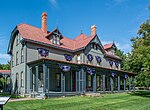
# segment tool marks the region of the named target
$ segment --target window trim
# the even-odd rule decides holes
[[[21,53],[21,63],[24,63],[24,48],[22,46]]]
[[[16,55],[16,65],[19,65],[19,61],[18,56],[19,52],[17,50]]]
[[[24,79],[23,70],[21,73],[20,83],[20,87],[24,87]]]

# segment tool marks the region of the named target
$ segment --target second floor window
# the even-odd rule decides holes
[[[20,41],[20,35],[18,33],[16,36],[16,45],[18,45]]]
[[[25,62],[24,61],[24,48],[22,48],[21,51],[21,63]]]
[[[18,62],[18,52],[16,52],[16,65],[20,64]]]
[[[81,59],[80,55],[81,54],[77,55],[77,63],[81,63]]]

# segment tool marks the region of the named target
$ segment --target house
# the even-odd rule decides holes
[[[108,44],[103,46],[96,32],[96,25],[91,26],[91,34],[92,35],[88,36],[82,33],[74,39],[70,39],[64,36],[57,27],[51,31],[48,30],[47,25],[47,13],[45,12],[41,15],[42,20],[42,24],[41,28],[35,27],[24,23],[17,25],[13,31],[12,31],[8,48],[8,52],[11,56],[11,70],[12,74],[11,74],[13,85],[13,93],[23,94],[40,93],[49,95],[52,93],[76,93],[81,94],[87,92],[112,92],[117,91],[117,92],[129,90],[134,86],[133,82],[135,74],[128,72],[120,70],[121,58],[115,54],[116,45],[114,43]],[[129,81],[128,88],[126,82]]]
[[[11,90],[11,86],[12,88],[11,83],[12,85],[10,76],[11,75],[11,71],[9,70],[0,70],[0,78],[2,78],[0,82],[0,90],[2,90],[4,92],[10,92]],[[2,80],[3,78],[3,82]]]

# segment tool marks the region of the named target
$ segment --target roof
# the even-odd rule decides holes
[[[17,28],[23,39],[24,38],[26,40],[38,42],[46,44],[55,46],[61,48],[68,50],[70,50],[74,51],[85,47],[89,44],[91,40],[95,38],[96,35],[90,36],[84,35],[86,34],[81,34],[74,39],[73,40],[68,38],[64,36],[63,35],[60,41],[60,44],[62,45],[56,45],[51,43],[47,37],[48,36],[55,30],[52,31],[52,32],[44,33],[42,30],[42,29],[32,26],[28,24],[23,23],[23,24],[18,25]],[[113,43],[109,44],[104,45],[104,49],[107,49],[112,47],[113,45]],[[110,57],[111,57],[119,59],[120,57],[113,55],[109,55],[106,51],[105,53]]]
[[[48,40],[50,39],[45,38],[49,35],[51,34],[49,33],[45,33],[39,28],[23,23],[23,24],[18,25],[17,28],[20,33],[24,39],[32,40],[35,41],[44,43],[54,45]],[[80,34],[77,38],[73,40],[63,36],[63,37],[60,41],[61,45],[58,47],[61,47],[67,49],[74,50],[87,46],[87,44],[96,36],[91,36],[89,37],[84,34]]]
[[[12,71],[10,70],[0,70],[0,73],[10,73]]]
[[[35,61],[28,62],[29,66],[31,64],[37,63],[35,62],[39,62],[43,60],[47,61],[51,61],[59,63],[69,64],[83,66],[81,65],[86,66],[95,67],[96,68],[108,70],[114,71],[118,72],[117,71],[125,74],[125,73],[129,74],[136,75],[136,73],[128,72],[129,71],[118,70],[111,68],[107,68],[107,67],[92,65],[92,64],[78,63],[72,62],[59,60],[48,58],[43,58],[45,57],[42,58]]]
[[[105,50],[108,49],[110,49],[113,45],[115,43],[108,43],[110,44],[106,44],[103,46]]]

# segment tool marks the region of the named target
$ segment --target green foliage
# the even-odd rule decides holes
[[[131,59],[130,60],[131,54],[129,53],[125,54],[124,52],[119,49],[116,49],[115,54],[121,58],[122,59],[121,64],[121,70],[130,71],[130,68],[129,63]]]
[[[131,39],[133,46],[132,44],[133,49],[132,50],[131,56],[130,60],[131,59],[129,63],[130,63],[130,70],[132,70],[134,72],[138,73],[138,76],[136,77],[137,81],[137,85],[139,86],[143,86],[148,87],[150,86],[150,20],[148,20],[141,25],[139,30],[137,34],[137,37]]]
[[[142,86],[149,87],[150,85],[150,19],[149,19],[141,25],[139,30],[138,31],[137,36],[131,39],[132,45],[132,52],[130,53],[125,54],[120,50],[116,50],[116,55],[120,56],[122,59],[121,68],[122,70],[134,72],[138,74],[136,78],[136,82],[137,86]]]
[[[3,85],[6,84],[6,80],[2,77],[0,79],[0,90],[4,89],[3,88]]]
[[[9,64],[0,64],[0,70],[10,70],[10,62],[7,63]]]

